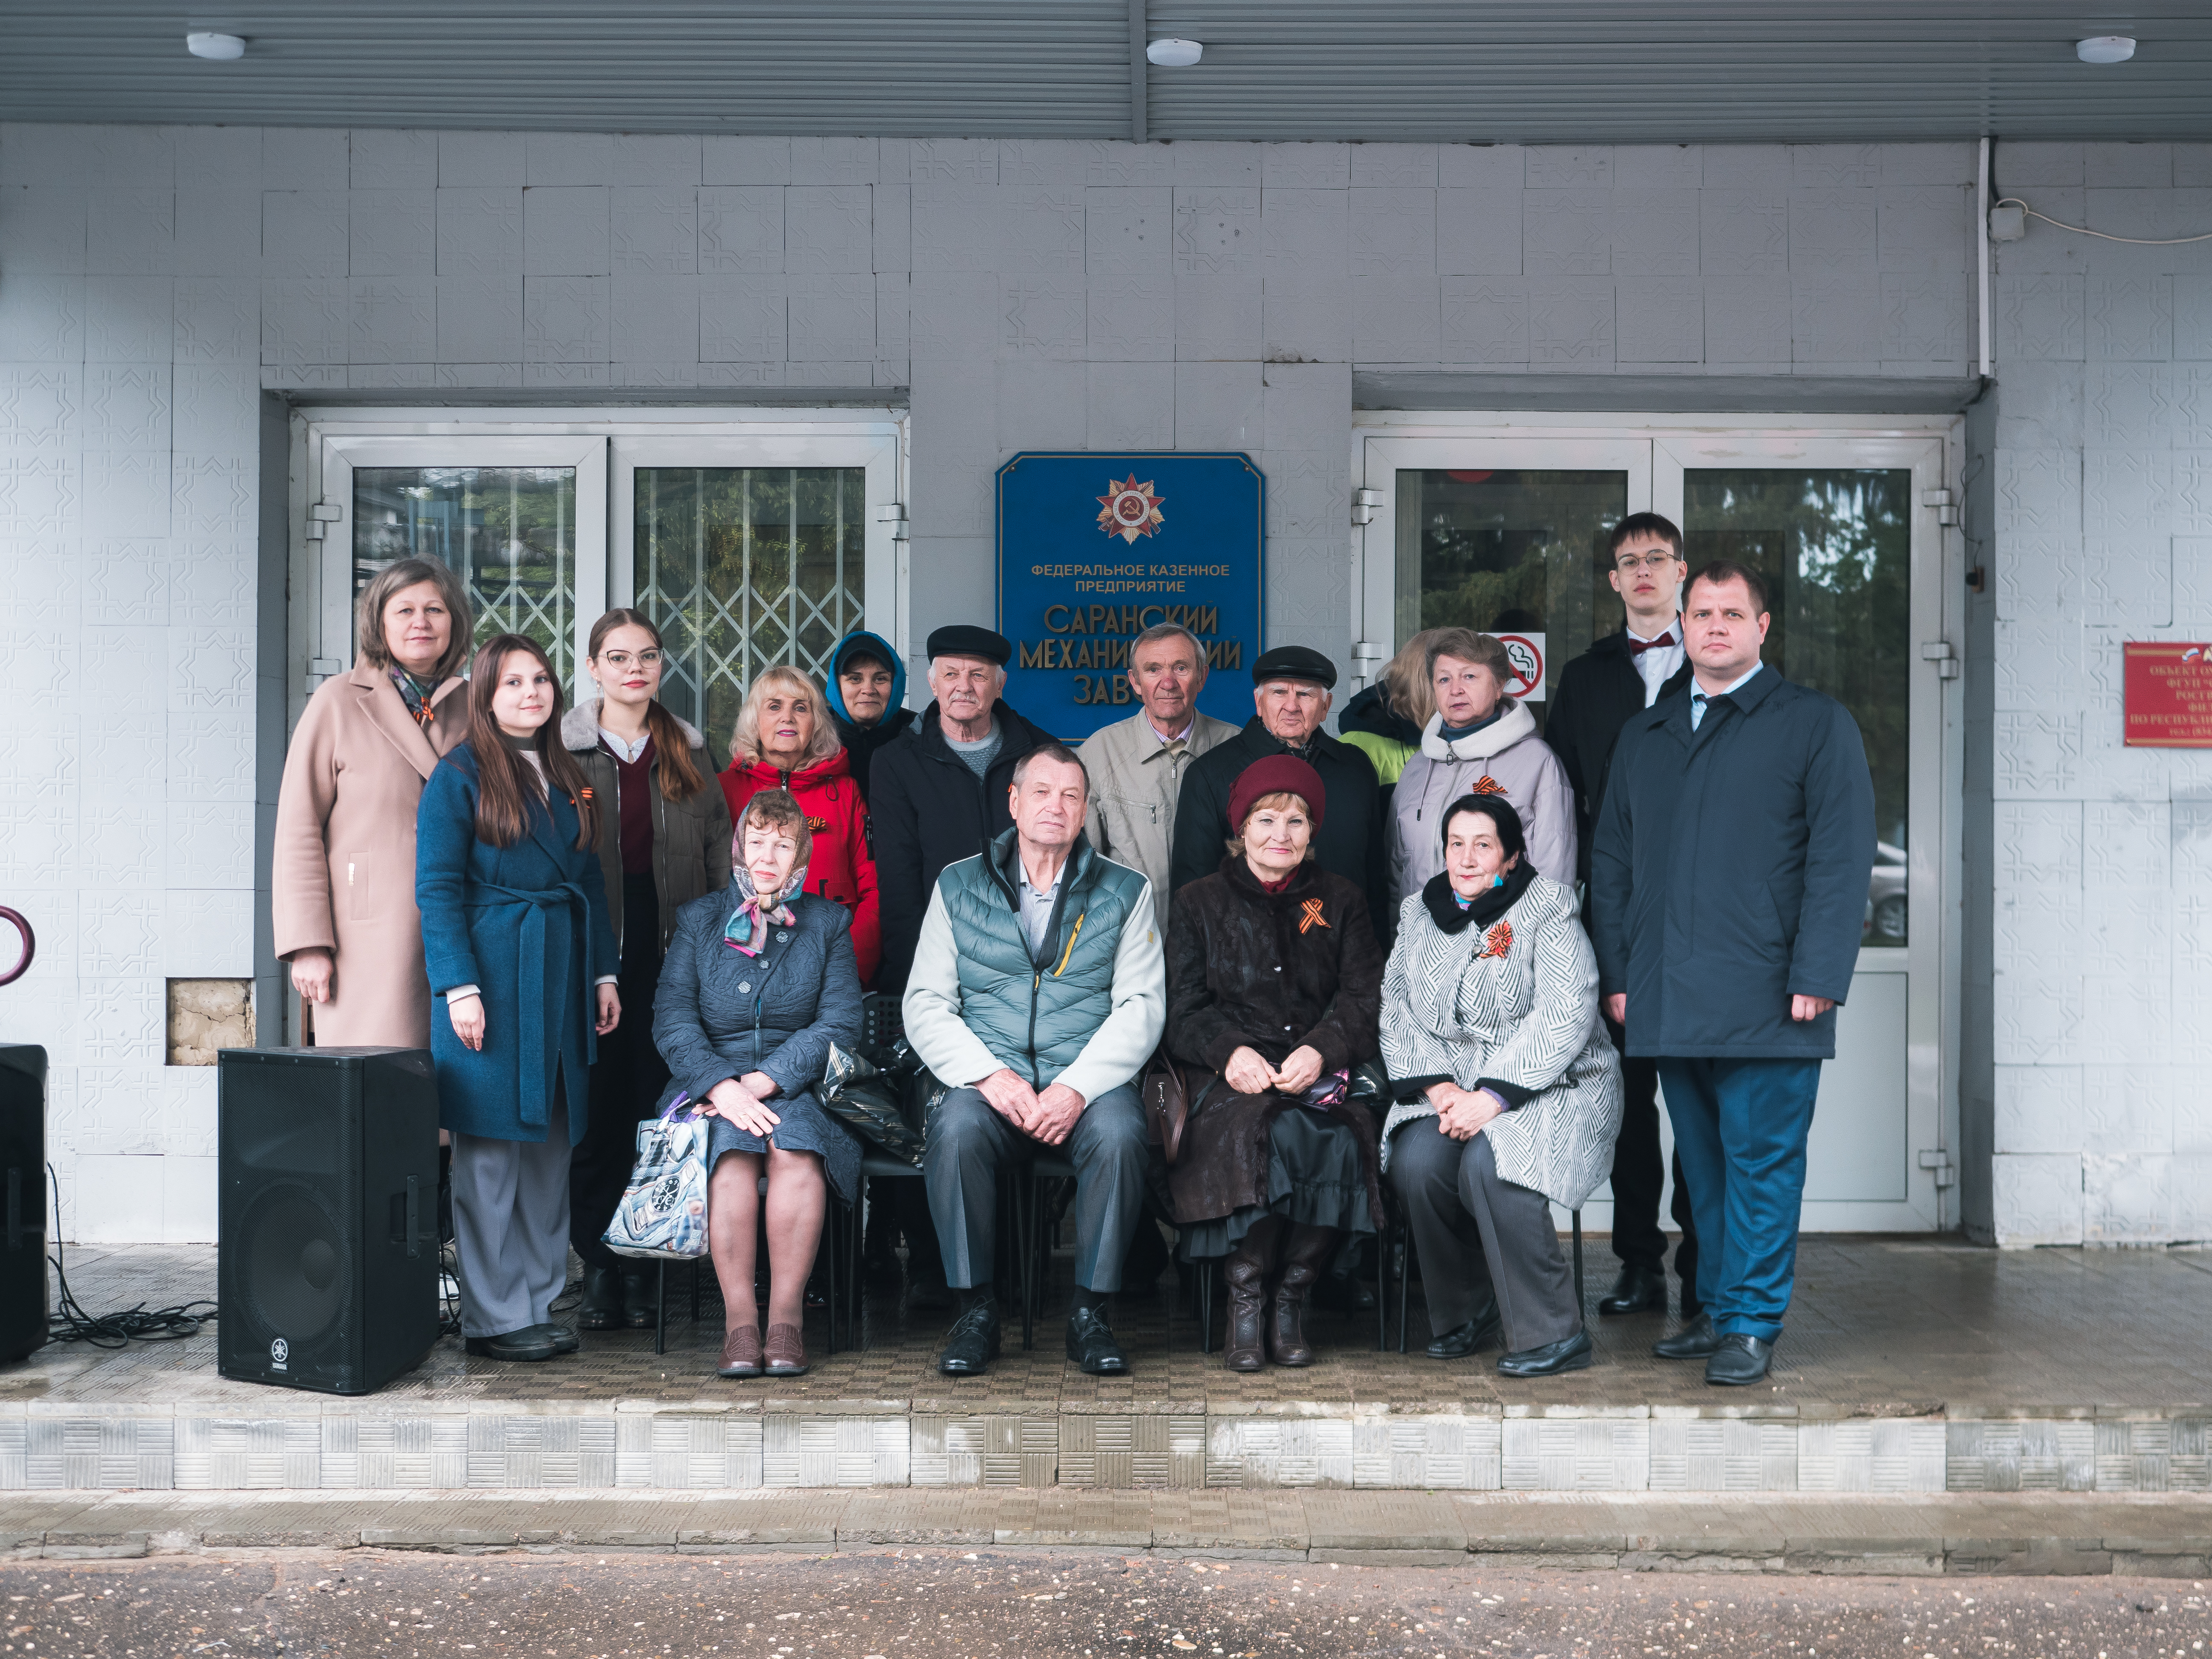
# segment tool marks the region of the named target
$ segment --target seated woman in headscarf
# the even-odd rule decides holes
[[[1224,1364],[1234,1371],[1312,1363],[1302,1320],[1310,1294],[1346,1232],[1372,1234],[1381,1209],[1376,1122],[1365,1107],[1348,1097],[1350,1067],[1375,1057],[1382,963],[1361,889],[1316,864],[1312,840],[1327,809],[1323,781],[1308,763],[1285,753],[1256,761],[1239,775],[1230,793],[1228,854],[1218,869],[1176,894],[1168,950],[1168,1051],[1185,1070],[1190,1116],[1169,1182],[1186,1259],[1226,1257],[1231,1316]]]
[[[1385,1123],[1383,1155],[1417,1252],[1434,1337],[1426,1352],[1443,1360],[1472,1355],[1504,1334],[1499,1373],[1517,1377],[1548,1375],[1588,1367],[1593,1353],[1549,1206],[1575,1209],[1609,1176],[1621,1104],[1620,1061],[1598,1018],[1596,964],[1578,918],[1571,868],[1553,880],[1529,864],[1521,815],[1499,796],[1463,794],[1442,816],[1443,870],[1404,901],[1383,986],[1381,1045],[1396,1100]]]
[[[857,1188],[861,1152],[857,1138],[822,1108],[811,1091],[823,1075],[830,1043],[850,1048],[861,1036],[861,995],[847,908],[834,900],[803,890],[811,840],[806,814],[785,789],[759,791],[743,805],[734,830],[731,887],[684,905],[655,994],[653,1036],[672,1076],[659,1105],[662,1113],[683,1096],[709,1117],[708,1243],[727,1311],[720,1375],[734,1378],[801,1376],[808,1368],[802,1335],[805,1291],[823,1231],[828,1188],[849,1203]],[[763,1171],[770,1278],[767,1333],[763,1342],[754,1287]]]

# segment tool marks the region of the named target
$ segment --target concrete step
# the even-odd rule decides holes
[[[358,1494],[135,1492],[11,1494],[0,1505],[0,1554],[21,1559],[131,1558],[200,1551],[408,1549],[451,1553],[722,1553],[766,1548],[820,1553],[921,1547],[960,1550],[1068,1547],[1374,1565],[1468,1565],[1613,1571],[1938,1575],[2018,1573],[2204,1578],[2212,1576],[2212,1497],[2044,1493],[1692,1497],[1439,1492],[1095,1491],[1009,1487],[938,1492],[782,1491]]]

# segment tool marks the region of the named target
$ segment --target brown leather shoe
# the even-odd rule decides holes
[[[1224,1279],[1229,1294],[1228,1324],[1224,1352],[1224,1368],[1234,1372],[1254,1373],[1265,1369],[1267,1280],[1274,1267],[1282,1235],[1280,1218],[1270,1216],[1257,1220],[1224,1263]]]
[[[1302,1328],[1309,1296],[1330,1260],[1339,1239],[1338,1230],[1301,1224],[1293,1228],[1285,1249],[1285,1265],[1274,1297],[1269,1334],[1270,1354],[1276,1364],[1291,1367],[1311,1365],[1316,1355]]]
[[[725,1378],[740,1379],[755,1378],[763,1375],[763,1348],[761,1333],[758,1325],[748,1325],[726,1333],[718,1374]]]
[[[779,1323],[769,1327],[766,1340],[766,1375],[777,1377],[802,1376],[810,1369],[799,1327]]]

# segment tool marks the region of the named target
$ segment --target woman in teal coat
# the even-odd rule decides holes
[[[558,734],[562,693],[542,647],[521,635],[495,637],[477,653],[469,689],[469,736],[442,760],[424,790],[418,812],[416,887],[430,985],[447,1012],[431,1024],[443,1125],[453,1136],[453,1209],[464,1334],[471,1354],[532,1361],[576,1349],[577,1336],[550,1321],[550,1305],[566,1283],[570,1149],[584,1134],[594,1039],[614,1030],[620,1015],[617,955],[596,850],[596,803]]]

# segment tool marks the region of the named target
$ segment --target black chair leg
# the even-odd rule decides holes
[[[1383,1238],[1379,1231],[1373,1241],[1376,1255],[1376,1298],[1377,1309],[1377,1352],[1387,1352],[1389,1346],[1389,1253]]]
[[[700,1289],[700,1276],[705,1258],[695,1258],[691,1263],[690,1303],[690,1317],[695,1325],[699,1322],[701,1310]]]
[[[655,1356],[665,1354],[666,1297],[665,1280],[667,1262],[665,1257],[656,1264],[657,1273],[655,1323]]]
[[[1212,1352],[1214,1261],[1207,1258],[1199,1258],[1194,1262],[1198,1304],[1198,1321],[1202,1353],[1209,1354]]]

